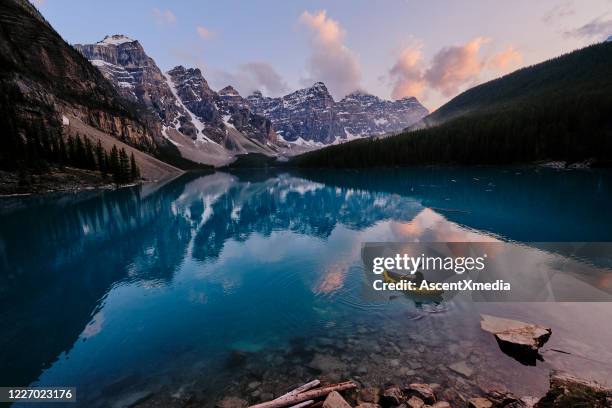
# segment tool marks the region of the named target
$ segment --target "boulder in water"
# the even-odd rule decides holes
[[[481,328],[486,331],[494,334],[502,351],[526,365],[535,365],[536,358],[542,360],[538,351],[550,337],[552,330],[545,327],[520,321],[487,315],[482,314]]]

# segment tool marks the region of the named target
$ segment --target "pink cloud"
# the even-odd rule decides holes
[[[304,82],[310,83],[322,80],[328,87],[334,96],[341,97],[358,88],[361,75],[360,67],[356,56],[344,43],[345,32],[337,21],[327,16],[325,10],[312,13],[304,11],[300,17],[300,22],[310,30],[312,52],[309,58],[307,69],[309,77]]]
[[[521,53],[512,45],[508,45],[505,49],[495,54],[489,59],[488,64],[489,67],[495,70],[502,72],[506,71],[507,69],[515,67],[521,64],[523,59]]]
[[[487,69],[493,72],[504,73],[520,65],[523,59],[522,55],[514,45],[508,45],[502,50],[494,54],[489,58],[479,56],[482,46],[491,41],[486,37],[476,37],[462,45],[445,47],[439,50],[428,63],[423,62],[422,47],[420,43],[410,45],[402,50],[389,72],[387,77],[390,81],[392,88],[391,94],[393,99],[398,99],[409,96],[414,96],[426,99],[431,95],[428,91],[434,90],[447,97],[456,95],[463,88],[467,85],[473,85],[478,81],[483,70]]]
[[[197,26],[196,29],[197,34],[203,39],[209,39],[213,37],[213,32],[206,28],[202,26]]]
[[[392,98],[399,99],[409,96],[421,96],[426,86],[426,82],[423,76],[421,64],[422,54],[420,45],[406,47],[402,52],[398,59],[389,72],[391,78],[393,83]]]
[[[489,42],[489,39],[482,37],[477,37],[462,46],[451,46],[441,49],[433,58],[430,66],[425,73],[424,76],[428,84],[433,88],[439,91],[446,96],[451,96],[457,93],[460,87],[465,84],[474,81],[479,75],[486,63],[479,56],[479,52],[483,44]]]

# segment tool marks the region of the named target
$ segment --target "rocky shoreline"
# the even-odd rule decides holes
[[[426,383],[418,371],[425,371],[421,364],[412,365],[407,369],[396,359],[387,360],[387,369],[400,374],[395,381],[373,384],[362,380],[361,376],[368,373],[368,367],[358,367],[352,381],[355,389],[343,392],[344,397],[334,390],[324,399],[282,405],[294,408],[352,408],[438,408],[457,407],[480,408],[531,408],[584,407],[612,407],[612,389],[603,387],[599,384],[556,371],[551,372],[548,392],[540,398],[528,395],[519,396],[515,395],[502,386],[485,387],[471,379],[475,372],[471,365],[478,361],[477,354],[472,354],[465,360],[448,365],[446,378],[440,377],[440,383]],[[552,330],[544,326],[488,315],[481,315],[481,329],[495,337],[502,352],[525,365],[535,365],[535,361],[543,359],[538,351],[550,338]],[[253,406],[259,408],[279,408],[279,398],[273,399],[274,394],[265,391],[265,386],[259,381],[253,381],[246,385],[247,399],[232,396],[223,398],[216,403],[216,408],[245,408],[259,399],[260,403]],[[338,380],[346,364],[332,355],[324,354],[315,354],[308,366],[322,373],[327,381]],[[415,352],[423,354],[428,351],[424,346],[418,346]]]
[[[95,189],[110,189],[115,186],[107,179],[103,178],[99,172],[68,167],[64,167],[63,169],[53,168],[46,172],[39,174],[24,174],[20,175],[13,172],[0,172],[0,197],[9,197],[26,196],[34,194],[43,194],[55,192],[70,192]]]
[[[550,389],[543,397],[523,396],[519,397],[503,390],[491,390],[481,395],[466,397],[447,394],[438,383],[421,383],[391,384],[384,387],[357,388],[356,384],[352,390],[342,392],[343,396],[334,390],[318,400],[311,400],[292,405],[285,403],[290,408],[304,407],[319,408],[445,408],[457,407],[478,408],[553,408],[580,407],[603,408],[612,406],[612,389],[604,387],[596,383],[577,378],[565,373],[553,372],[550,378]],[[217,401],[216,408],[248,408],[248,401],[237,397],[230,396]],[[281,397],[266,403],[257,404],[251,407],[264,408],[268,407],[279,408]],[[249,384],[249,388],[256,390],[262,383],[254,382]]]
[[[176,357],[177,371],[169,370],[157,384],[133,384],[109,401],[110,405],[120,407],[190,407],[243,408],[273,401],[298,386],[318,378],[324,386],[348,380],[355,384],[355,389],[340,391],[348,406],[361,408],[466,407],[481,408],[485,407],[536,408],[575,406],[592,407],[609,407],[612,402],[612,391],[593,382],[570,376],[538,360],[537,367],[516,361],[520,355],[507,354],[502,345],[507,341],[524,341],[525,346],[512,351],[531,357],[539,355],[539,349],[551,335],[547,328],[533,324],[482,315],[481,330],[475,337],[468,337],[445,326],[448,319],[435,320],[439,325],[431,325],[424,319],[417,319],[407,325],[406,320],[395,320],[359,325],[349,332],[340,327],[329,327],[323,335],[313,333],[313,338],[297,338],[284,347],[255,348],[255,344],[241,343],[225,356],[224,367],[209,366],[206,362],[194,362],[190,353]],[[307,408],[320,408],[325,397],[315,399]],[[221,371],[230,369],[231,375],[222,375]]]

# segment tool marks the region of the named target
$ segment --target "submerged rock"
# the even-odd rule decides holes
[[[235,397],[226,397],[221,400],[217,402],[216,407],[219,408],[244,408],[248,406],[248,402],[239,398]]]
[[[526,365],[535,365],[536,359],[542,359],[538,352],[539,348],[543,346],[549,338],[552,332],[550,328],[514,320],[482,314],[481,328],[486,331],[494,335],[502,351]]]
[[[603,387],[597,383],[577,378],[564,373],[553,373],[550,380],[550,388],[546,395],[537,402],[534,407],[541,408],[581,407],[602,408],[612,406],[612,389]]]
[[[326,398],[323,403],[322,408],[352,408],[337,391],[332,391]]]
[[[308,366],[319,371],[325,373],[333,371],[343,371],[346,369],[347,365],[339,359],[335,357],[330,355],[320,354],[316,354],[313,359]]]
[[[248,384],[248,389],[250,390],[254,390],[258,388],[261,384],[261,382],[257,381],[253,381]]]
[[[459,374],[467,378],[471,377],[473,374],[473,369],[469,367],[467,363],[465,361],[462,361],[455,363],[448,366],[450,369]]]

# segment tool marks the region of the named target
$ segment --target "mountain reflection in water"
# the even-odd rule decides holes
[[[359,294],[364,275],[359,253],[363,242],[406,241],[612,241],[611,173],[602,171],[563,171],[524,169],[427,169],[289,173],[256,172],[189,175],[166,183],[102,192],[75,194],[0,203],[0,319],[3,331],[0,341],[0,385],[76,385],[84,406],[104,405],[113,398],[134,389],[149,389],[161,394],[186,383],[204,390],[224,389],[234,379],[249,375],[243,365],[226,364],[236,350],[256,354],[288,347],[303,338],[306,358],[310,358],[311,342],[322,336],[355,334],[356,327],[394,327],[401,339],[403,331],[415,330],[438,347],[446,347],[443,332],[450,336],[465,337],[494,356],[497,346],[477,329],[480,311],[552,325],[551,347],[576,350],[580,358],[551,355],[539,367],[527,368],[501,358],[499,378],[521,392],[539,392],[546,386],[546,370],[557,366],[604,380],[612,363],[612,328],[597,323],[611,312],[609,304],[448,304],[446,313],[406,322],[405,312],[420,313],[408,299],[368,303]],[[305,380],[315,375],[302,360],[295,359]],[[609,285],[610,276],[602,276],[601,285]]]

